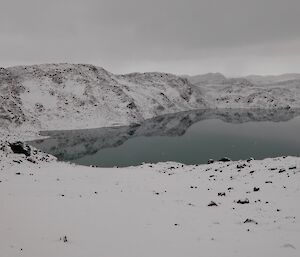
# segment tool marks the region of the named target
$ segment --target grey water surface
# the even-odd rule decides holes
[[[44,131],[40,134],[50,138],[28,142],[31,145],[55,156],[60,160],[85,165],[92,165],[104,167],[138,165],[144,162],[153,163],[164,161],[174,161],[189,164],[196,164],[207,163],[208,159],[219,159],[226,156],[234,160],[246,159],[252,157],[259,159],[288,155],[300,156],[300,110],[258,110],[236,109],[226,110],[200,110],[167,115],[144,121],[143,123],[126,126],[106,128],[60,131]]]

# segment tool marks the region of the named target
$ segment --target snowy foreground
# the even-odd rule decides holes
[[[300,158],[284,157],[259,161],[253,160],[234,162],[219,162],[207,165],[186,166],[176,163],[145,164],[139,167],[121,168],[97,168],[78,166],[58,162],[50,156],[40,153],[33,153],[27,157],[23,154],[13,154],[8,144],[3,144],[0,150],[0,202],[1,206],[0,233],[1,257],[29,256],[49,257],[116,256],[138,257],[143,256],[232,256],[300,256],[300,205]]]

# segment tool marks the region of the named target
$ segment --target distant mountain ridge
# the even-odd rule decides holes
[[[289,74],[275,75],[262,76],[256,75],[251,75],[244,77],[253,83],[260,85],[280,84],[286,84],[300,81],[300,74],[292,73]]]
[[[300,74],[288,74],[269,76],[257,76],[253,75],[244,77],[231,78],[227,78],[223,75],[219,73],[209,73],[207,74],[192,76],[184,76],[193,84],[199,88],[212,108],[260,108],[264,109],[291,108],[299,108],[300,104]]]
[[[181,76],[187,78],[189,81],[195,85],[219,84],[230,83],[230,80],[242,80],[247,81],[255,85],[259,85],[282,84],[296,81],[300,82],[300,74],[296,73],[289,73],[278,75],[250,75],[242,77],[239,77],[229,78],[220,73],[205,73],[207,74],[196,75],[192,76],[186,75]]]
[[[227,79],[223,74],[219,73],[207,73],[207,74],[191,76],[187,75],[182,76],[186,78],[191,82],[191,83],[195,85],[199,85],[215,83],[222,83],[222,82],[227,80]]]

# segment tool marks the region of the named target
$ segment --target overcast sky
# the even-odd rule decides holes
[[[89,63],[101,66],[115,73],[124,73],[136,71],[161,71],[179,74],[197,74],[209,72],[221,72],[230,76],[250,74],[274,74],[290,72],[300,72],[300,0],[140,0],[0,0],[0,66],[6,67],[14,65],[58,62]]]

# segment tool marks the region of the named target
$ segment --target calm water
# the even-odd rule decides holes
[[[135,126],[66,131],[47,131],[40,134],[50,136],[48,139],[28,142],[32,145],[56,156],[59,160],[72,162],[77,164],[103,166],[105,167],[138,165],[144,162],[153,163],[164,161],[175,161],[188,164],[207,163],[208,159],[219,159],[226,156],[234,160],[245,159],[251,157],[258,159],[287,155],[300,156],[300,118],[298,111],[280,111],[272,112],[233,110],[220,112],[206,111],[190,112],[160,117]]]

